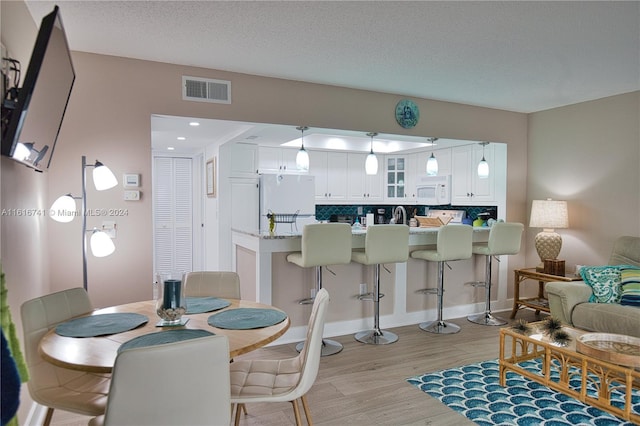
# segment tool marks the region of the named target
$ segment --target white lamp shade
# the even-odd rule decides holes
[[[303,146],[298,152],[296,156],[296,165],[298,170],[307,171],[309,170],[309,155],[307,151],[306,151]]]
[[[568,210],[566,201],[554,200],[549,199],[545,200],[533,200],[532,205],[530,222],[529,227],[548,229],[568,228]]]
[[[75,201],[72,196],[67,194],[59,197],[55,200],[50,209],[50,217],[54,220],[63,223],[67,223],[72,221],[78,214]]]
[[[489,177],[489,165],[487,161],[483,157],[481,161],[479,163],[477,169],[478,178],[484,179]]]
[[[365,163],[365,171],[367,175],[376,175],[378,170],[378,160],[376,156],[372,151],[371,153],[367,155]]]
[[[115,187],[118,183],[117,179],[111,170],[106,166],[98,162],[93,170],[93,179],[96,190],[100,191],[109,189]]]
[[[428,176],[437,176],[438,172],[438,162],[436,158],[433,153],[432,153],[428,160],[426,164],[426,172]]]
[[[93,231],[91,238],[90,243],[92,254],[96,257],[103,257],[108,256],[115,251],[115,246],[112,241],[110,237],[104,232],[100,231]]]

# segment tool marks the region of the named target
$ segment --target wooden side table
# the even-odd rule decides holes
[[[527,307],[535,310],[537,315],[541,311],[550,312],[548,301],[544,296],[544,283],[555,281],[559,281],[568,282],[581,280],[582,278],[573,274],[569,274],[562,276],[558,276],[539,272],[534,268],[514,269],[514,303],[512,312],[510,318],[513,319],[521,307]],[[537,297],[520,299],[520,286],[526,279],[538,280],[538,293]]]

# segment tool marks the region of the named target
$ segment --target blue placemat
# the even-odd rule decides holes
[[[200,329],[181,329],[179,330],[169,330],[160,332],[150,333],[145,335],[139,336],[124,343],[119,347],[118,352],[119,353],[124,350],[129,349],[163,344],[170,343],[197,338],[205,337],[214,335],[214,333]]]
[[[254,308],[239,308],[225,311],[211,315],[208,319],[208,324],[214,327],[226,329],[235,329],[239,330],[261,328],[271,326],[281,322],[288,317],[284,312],[272,309]]]
[[[209,312],[219,310],[230,306],[231,302],[227,301],[227,300],[214,297],[187,297],[186,301],[187,303],[187,314],[193,314]]]
[[[73,319],[56,326],[56,334],[68,337],[93,337],[124,332],[135,328],[147,322],[148,318],[144,315],[133,313],[112,313],[108,314],[100,314]]]

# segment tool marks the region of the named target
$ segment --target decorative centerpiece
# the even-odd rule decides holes
[[[156,313],[161,319],[157,326],[169,326],[182,325],[187,322],[181,318],[186,312],[186,299],[183,287],[184,281],[182,273],[159,273],[154,284],[154,295],[156,302]]]
[[[513,330],[518,333],[523,335],[530,336],[533,331],[532,327],[529,325],[527,321],[523,319],[519,319],[512,327]]]
[[[567,346],[572,340],[570,335],[566,331],[562,329],[562,322],[556,318],[552,317],[548,317],[542,324],[541,331],[550,338],[552,342],[560,346]]]

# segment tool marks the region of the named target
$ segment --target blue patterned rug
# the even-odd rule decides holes
[[[595,425],[599,426],[620,425],[634,425],[605,412],[511,372],[507,372],[507,387],[501,387],[499,383],[499,367],[497,359],[409,378],[408,382],[479,425],[543,425],[547,426],[574,425]],[[533,360],[519,364],[530,371],[540,371],[540,362]],[[633,412],[640,413],[640,392],[634,391],[632,397]],[[613,400],[622,400],[624,394],[612,391]]]

